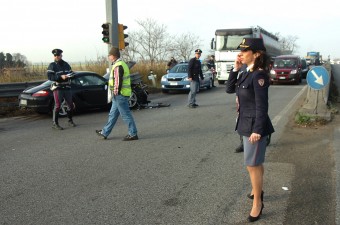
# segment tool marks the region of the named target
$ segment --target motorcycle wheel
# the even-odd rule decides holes
[[[128,101],[129,103],[129,107],[132,108],[136,107],[137,103],[137,96],[135,92],[136,91],[132,91],[131,95],[130,96]]]

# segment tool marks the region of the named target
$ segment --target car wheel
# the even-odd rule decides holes
[[[59,114],[60,117],[65,117],[67,114],[68,107],[66,102],[64,99],[63,102],[61,104]],[[54,100],[51,108],[51,112],[53,115],[54,106],[55,102],[54,104]],[[74,109],[74,111],[76,107],[75,106],[75,105],[73,101]]]
[[[169,90],[166,90],[162,89],[162,93],[169,93]]]
[[[62,102],[60,107],[59,116],[63,116],[62,117],[67,115],[67,111],[68,107],[66,102],[64,99],[63,102]]]
[[[134,108],[137,104],[137,96],[135,92],[133,90],[130,96],[128,102],[129,100],[129,106],[130,108]]]
[[[226,81],[220,80],[218,80],[218,84],[224,84],[225,82]]]

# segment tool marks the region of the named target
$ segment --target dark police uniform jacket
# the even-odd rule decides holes
[[[201,67],[201,61],[195,57],[189,61],[188,68],[188,78],[191,78],[196,81],[199,81],[199,78],[200,76],[203,81],[203,75]]]
[[[274,132],[274,128],[268,115],[268,98],[269,78],[267,73],[263,70],[258,70],[251,72],[247,72],[243,66],[240,71],[235,72],[231,70],[227,84],[226,89],[226,93],[234,93],[238,96],[239,106],[239,115],[237,121],[235,130],[241,135],[249,137],[253,133],[257,133],[261,135],[261,137],[266,136]]]
[[[72,71],[70,65],[66,62],[62,60],[57,61],[59,62],[56,61],[49,64],[47,71],[48,80],[55,81],[58,87],[61,88],[70,88],[70,79],[68,78],[64,80],[61,77],[61,75],[65,75],[71,73],[72,73]]]

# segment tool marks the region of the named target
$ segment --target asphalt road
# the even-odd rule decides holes
[[[101,140],[94,131],[103,127],[107,119],[107,112],[99,112],[83,113],[75,116],[74,121],[78,126],[74,128],[68,127],[62,131],[51,130],[51,118],[47,116],[31,116],[0,119],[0,224],[74,224],[169,225],[195,225],[244,224],[251,208],[251,201],[247,200],[246,195],[251,189],[247,172],[243,164],[243,155],[234,153],[234,149],[239,143],[239,137],[234,131],[236,113],[235,108],[235,96],[225,94],[223,85],[213,89],[202,91],[197,97],[199,107],[195,109],[186,108],[187,94],[154,94],[148,99],[155,103],[170,103],[171,107],[145,109],[133,112],[141,140],[123,143],[122,139],[127,133],[127,129],[121,118],[107,140]],[[283,224],[290,193],[281,187],[290,186],[294,175],[294,169],[290,163],[266,162],[265,188],[268,194],[266,207],[271,209],[259,224]],[[304,85],[275,85],[270,87],[270,115],[276,130],[272,138],[272,146],[276,143],[285,124],[292,105],[303,92]],[[66,119],[60,120],[62,126],[68,124]],[[267,154],[271,154],[269,146]]]

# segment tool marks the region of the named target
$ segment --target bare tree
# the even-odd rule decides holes
[[[187,33],[181,35],[174,40],[173,46],[170,52],[174,53],[173,54],[173,55],[177,55],[187,61],[191,58],[190,57],[195,49],[199,48],[200,43],[202,42],[197,35],[191,33]]]
[[[126,56],[129,56],[130,59],[134,59],[138,58],[144,61],[149,61],[152,67],[155,62],[164,60],[168,53],[169,46],[172,46],[171,42],[171,38],[167,31],[167,27],[164,25],[159,25],[155,19],[148,18],[144,20],[136,20],[137,24],[140,25],[141,29],[137,31],[129,33],[129,46],[126,50]]]
[[[280,33],[276,33],[275,35],[279,37],[279,41],[281,50],[283,54],[294,54],[298,48],[298,44],[297,46],[296,42],[299,38],[296,36],[289,35],[286,37],[281,36]]]

